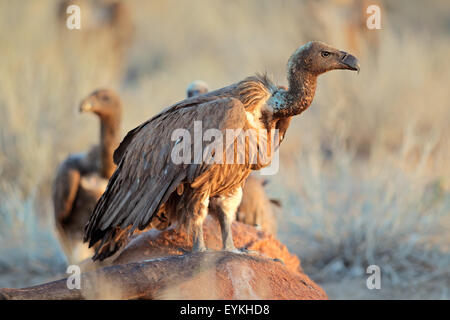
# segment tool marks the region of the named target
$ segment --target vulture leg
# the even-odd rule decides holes
[[[204,199],[204,200],[200,202],[200,207],[198,211],[198,215],[195,217],[193,225],[193,247],[192,251],[195,252],[201,252],[206,251],[206,248],[203,235],[203,222],[207,215],[208,214],[209,196]]]
[[[193,236],[193,252],[199,252],[206,251],[206,247],[204,242],[203,233],[203,226],[202,228],[203,223],[199,223],[201,224],[196,224],[194,225]]]
[[[236,251],[233,240],[231,227],[237,210],[240,204],[242,197],[242,188],[238,187],[229,197],[219,197],[214,199],[213,208],[214,208],[213,213],[217,218],[219,222],[221,229],[222,236],[223,250],[228,251]]]

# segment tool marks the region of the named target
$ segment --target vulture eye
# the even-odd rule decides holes
[[[103,95],[101,99],[104,101],[109,101],[109,99],[110,101],[109,96],[105,95],[104,97]]]
[[[330,52],[326,51],[321,51],[321,56],[325,58],[329,56],[330,54]]]

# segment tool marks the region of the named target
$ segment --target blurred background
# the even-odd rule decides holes
[[[401,299],[422,298],[450,299],[450,89],[450,4],[447,0],[419,1],[363,1],[341,0],[319,1],[200,1],[144,1],[70,1],[81,6],[81,30],[68,30],[65,25],[67,15],[57,0],[34,1],[30,0],[16,1],[0,0],[0,190],[0,287],[23,287],[48,281],[65,272],[67,262],[56,236],[51,203],[51,185],[57,166],[68,154],[86,150],[98,141],[98,121],[94,116],[78,114],[79,101],[97,87],[110,87],[120,92],[124,106],[123,134],[164,108],[184,98],[186,86],[194,79],[203,79],[213,88],[219,88],[259,72],[267,72],[277,84],[286,85],[286,62],[296,48],[309,40],[319,40],[359,56],[361,64],[361,73],[334,72],[320,78],[315,99],[310,109],[293,121],[281,148],[280,173],[270,178],[268,192],[284,204],[278,219],[278,238],[300,257],[305,273],[322,286],[332,299],[365,298]],[[381,290],[368,290],[366,268],[373,263],[382,269]],[[381,9],[381,30],[368,30],[366,7],[376,3]]]

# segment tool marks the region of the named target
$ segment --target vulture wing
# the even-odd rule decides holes
[[[122,244],[119,239],[123,239],[124,232],[130,234],[138,227],[141,231],[149,224],[157,211],[182,182],[189,183],[207,181],[208,175],[214,175],[218,166],[211,163],[193,163],[194,151],[194,139],[202,139],[202,135],[195,137],[194,128],[194,121],[202,121],[202,133],[209,129],[218,129],[225,137],[225,129],[243,129],[246,124],[246,116],[243,104],[239,100],[232,98],[205,97],[200,99],[187,99],[167,109],[127,134],[114,155],[115,160],[119,165],[110,180],[106,190],[97,204],[85,229],[85,241],[89,240],[90,247],[101,240],[100,249],[93,258],[102,259],[114,253]],[[177,143],[182,143],[190,148],[191,156],[189,163],[176,164],[172,159],[172,153]],[[184,129],[190,134],[181,140],[172,141],[172,134],[177,129]],[[108,247],[103,253],[99,252],[103,246]]]
[[[53,184],[53,189],[52,196],[54,208],[55,220],[60,223],[69,217],[78,191],[81,175],[80,171],[74,164],[76,161],[73,156],[69,156],[59,167]]]
[[[218,99],[218,96],[204,96],[202,97],[195,97],[186,99],[170,107],[165,109],[150,119],[134,129],[129,131],[119,146],[115,151],[113,157],[115,164],[118,165],[120,161],[128,146],[133,139],[137,133],[141,132],[141,129],[147,126],[151,122],[157,121],[159,117],[164,117],[168,113],[172,113],[180,109],[182,109],[200,105],[204,103],[210,102]]]
[[[224,98],[231,98],[233,90],[237,85],[231,85],[229,86],[215,90],[200,96],[196,96],[180,101],[180,102],[165,109],[155,116],[134,129],[128,132],[126,136],[121,143],[114,153],[114,162],[118,165],[122,156],[127,148],[128,144],[132,141],[135,135],[144,127],[149,123],[155,120],[164,115],[168,112],[173,112],[177,110],[191,107],[200,105],[207,102],[212,102],[219,99]]]

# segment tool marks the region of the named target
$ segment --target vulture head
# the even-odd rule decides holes
[[[90,95],[81,101],[80,108],[80,112],[91,112],[97,114],[101,118],[120,117],[121,111],[121,101],[119,97],[113,90],[105,89],[99,89],[90,94]]]
[[[359,73],[360,67],[358,59],[352,55],[334,48],[324,43],[317,41],[312,41],[298,48],[290,58],[288,64],[288,78],[291,79],[298,73],[306,73],[317,76],[328,71],[339,69],[358,71]]]
[[[200,80],[196,80],[189,84],[189,85],[187,88],[187,96],[188,98],[193,97],[198,95],[207,93],[209,91],[209,87],[205,82]]]
[[[122,107],[120,98],[114,91],[106,89],[99,89],[92,93],[81,102],[80,107],[80,112],[91,112],[97,115],[100,119],[100,137],[101,173],[102,177],[109,179],[115,170],[115,165],[113,161],[113,154],[120,141],[120,127]]]
[[[318,76],[326,72],[339,69],[357,71],[359,72],[360,68],[358,59],[354,56],[348,53],[334,48],[324,43],[317,41],[312,41],[298,48],[288,60],[287,71],[287,75],[289,86],[288,91],[276,92],[272,97],[271,105],[274,111],[273,114],[274,118],[282,119],[294,116],[299,114],[306,110],[311,104],[315,94],[317,80]]]

